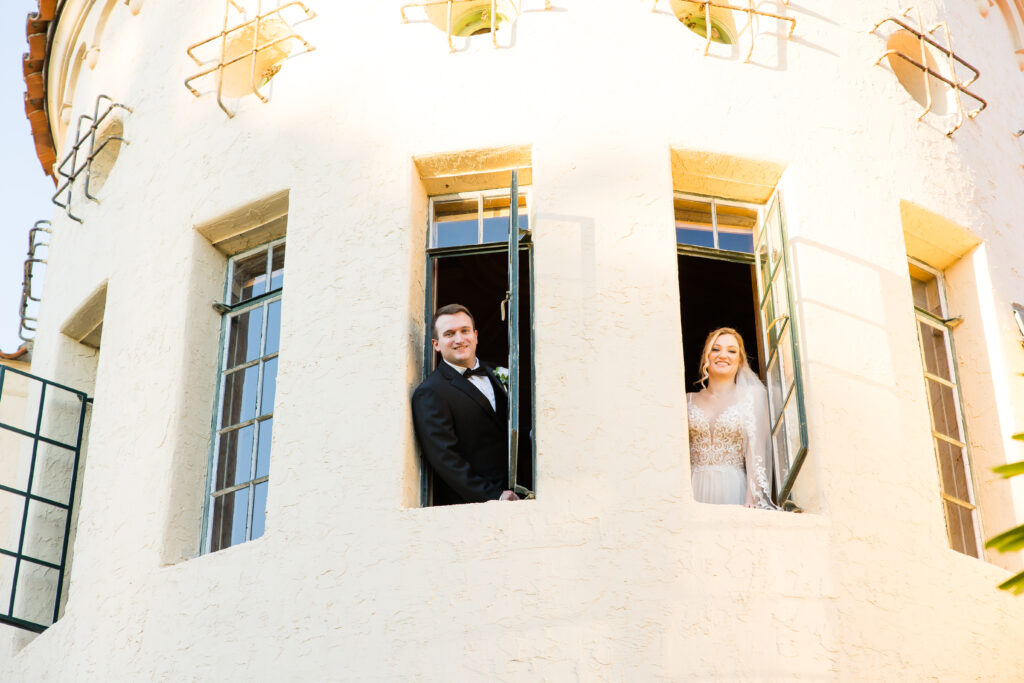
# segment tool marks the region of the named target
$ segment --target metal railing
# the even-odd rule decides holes
[[[954,90],[957,113],[954,124],[945,134],[950,137],[963,125],[965,109],[962,101],[961,92],[978,102],[980,106],[966,112],[968,118],[973,119],[988,106],[983,98],[968,90],[968,86],[975,82],[981,74],[977,69],[953,52],[949,28],[947,22],[939,22],[929,28],[925,28],[919,8],[909,7],[898,17],[888,17],[879,22],[869,31],[874,35],[883,24],[891,23],[912,34],[917,40],[920,47],[919,57],[920,61],[897,49],[888,49],[875,61],[876,66],[887,57],[896,57],[908,63],[922,72],[926,101],[924,109],[917,117],[919,121],[932,110],[933,104],[931,78],[935,78]],[[929,47],[943,54],[948,61],[949,77],[928,66],[928,53]],[[974,74],[965,81],[957,77],[957,64]],[[918,28],[913,27],[903,21],[913,11],[916,15]],[[946,44],[942,45],[932,37],[941,28]]]
[[[757,16],[773,18],[790,24],[786,37],[788,39],[792,38],[796,25],[795,18],[755,9],[754,0],[747,0],[747,6],[739,6],[713,0],[692,0],[691,5],[700,5],[704,16],[706,42],[703,53],[706,57],[713,41],[712,8],[745,13],[747,18],[747,24],[739,31],[739,35],[748,30],[751,32],[748,51],[743,61],[747,64],[751,58],[756,40],[758,36],[754,27],[753,18]],[[652,7],[652,12],[656,10],[659,0],[654,0]],[[790,0],[783,0],[783,5],[788,6]]]
[[[75,183],[84,172],[84,195],[89,199],[98,203],[99,199],[90,192],[90,183],[93,161],[113,140],[128,145],[129,141],[120,135],[108,135],[97,145],[96,140],[98,128],[114,111],[119,109],[131,114],[132,109],[101,93],[96,100],[93,115],[84,114],[79,117],[76,128],[75,141],[68,153],[56,168],[56,172],[60,179],[57,189],[52,198],[53,203],[64,209],[69,217],[79,223],[83,222],[82,218],[74,214],[72,208]],[[82,126],[85,121],[89,122],[87,130],[83,133]],[[100,115],[100,109],[105,101],[106,109]],[[84,155],[84,161],[79,165],[79,155]],[[81,149],[87,144],[86,151]]]
[[[204,69],[185,80],[185,86],[196,98],[201,97],[203,93],[191,84],[211,74],[216,74],[217,103],[230,119],[236,114],[228,108],[224,101],[224,73],[225,69],[246,59],[251,60],[249,90],[264,103],[270,99],[259,91],[282,68],[280,63],[316,49],[293,29],[294,24],[303,23],[314,18],[316,14],[300,1],[292,1],[264,13],[262,7],[262,0],[258,0],[255,16],[249,20],[245,18],[245,9],[234,0],[225,0],[225,9],[223,27],[219,33],[189,46],[186,51],[196,65],[201,67],[215,60],[201,58],[196,52],[219,41],[219,54],[214,65]],[[292,41],[298,41],[304,50],[287,56],[271,66],[268,71],[257,73],[256,64],[259,53],[278,46],[283,46]],[[230,57],[229,37],[243,39],[246,29],[252,28],[252,47]],[[272,35],[261,42],[261,30],[269,21],[275,21],[284,26],[286,35]],[[304,18],[290,24],[284,17],[284,11],[293,8],[302,12]],[[232,11],[241,18],[241,22],[231,25]]]
[[[45,247],[48,251],[49,243],[48,238],[51,233],[49,220],[41,220],[36,222],[29,232],[29,246],[26,259],[23,266],[23,274],[22,291],[19,309],[19,338],[26,342],[32,341],[37,330],[36,325],[38,321],[33,312],[28,311],[32,303],[41,303],[41,297],[33,296],[32,283],[35,274],[34,269],[37,264],[46,264],[47,260],[39,255],[39,251]]]

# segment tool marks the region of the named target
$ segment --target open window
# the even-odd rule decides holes
[[[795,503],[789,499],[795,479],[807,454],[808,442],[798,348],[791,293],[791,272],[786,238],[778,192],[764,205],[695,194],[676,193],[674,200],[681,319],[687,391],[697,390],[703,342],[712,330],[725,326],[736,328],[747,342],[750,365],[767,385],[775,471],[773,491],[776,503],[787,509],[795,509]]]
[[[518,188],[518,171],[504,174],[511,182],[503,187],[432,196],[429,201],[429,224],[427,250],[426,318],[428,326],[437,307],[452,303],[464,304],[473,314],[479,334],[478,357],[509,368],[509,489],[518,485],[534,490],[532,321],[531,290],[531,246],[529,234],[528,190]],[[425,505],[445,505],[459,500],[439,478],[433,476],[429,467],[425,467],[422,482],[422,500]],[[426,334],[424,377],[440,362]]]
[[[941,271],[922,261],[910,257],[909,267],[922,366],[931,421],[931,433],[939,472],[940,490],[950,548],[973,557],[983,558],[981,546],[983,535],[977,508],[966,423],[964,419],[963,399],[952,329],[963,321],[949,313],[944,275]]]
[[[74,518],[74,510],[88,400],[86,393],[0,364],[0,622],[37,632],[44,630],[58,619],[63,603]]]

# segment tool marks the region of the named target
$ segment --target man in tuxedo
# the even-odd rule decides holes
[[[508,460],[508,399],[504,388],[493,373],[493,367],[481,364],[476,356],[478,336],[472,314],[464,305],[450,304],[437,310],[431,329],[432,347],[443,357],[438,366],[417,388],[412,397],[412,409],[415,431],[421,451],[434,473],[434,503],[438,505],[493,500],[517,500],[518,496],[507,488]]]

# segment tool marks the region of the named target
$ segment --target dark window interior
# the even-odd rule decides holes
[[[680,306],[685,369],[686,391],[699,391],[700,358],[707,335],[717,327],[734,327],[744,339],[749,365],[763,377],[763,354],[760,348],[760,337],[757,325],[756,284],[753,265],[680,254],[678,258]]]
[[[501,303],[506,296],[508,276],[507,251],[492,253],[437,257],[435,261],[435,308],[457,302],[468,307],[473,314],[478,332],[478,359],[507,368],[509,351],[507,323],[501,319]],[[532,430],[532,368],[529,253],[520,249],[519,308],[520,371],[519,392],[520,418],[520,435],[518,453],[518,483],[534,490]],[[443,481],[434,478],[431,473],[429,501],[433,505],[449,504],[454,501],[453,495]],[[431,369],[441,362],[440,355],[434,352]]]

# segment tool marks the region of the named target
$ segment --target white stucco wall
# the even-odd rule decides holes
[[[897,9],[892,2],[794,4],[784,11],[799,22],[793,41],[763,35],[749,65],[727,55],[701,56],[703,42],[647,3],[567,0],[520,17],[511,49],[493,50],[487,35],[448,55],[444,34],[426,23],[400,24],[399,2],[313,3],[319,17],[300,28],[317,51],[284,64],[267,105],[249,97],[229,120],[209,94],[197,100],[181,85],[195,70],[184,48],[219,31],[223,8],[147,0],[138,16],[114,7],[95,69],[83,68],[73,104],[75,118],[103,92],[131,107],[124,148],[96,205],[78,200],[82,226],[57,213],[32,372],[87,389],[95,397],[66,614],[40,637],[0,628],[0,680],[403,680],[965,679],[1015,680],[1023,665],[1024,603],[994,589],[1007,570],[947,548],[903,246],[900,200],[912,201],[974,233],[984,245],[955,266],[966,323],[957,331],[958,352],[971,358],[969,436],[989,465],[1022,457],[1007,435],[1024,424],[1023,357],[1008,305],[1021,297],[1022,147],[1011,142],[1024,108],[1024,89],[1004,27],[961,3],[928,2],[925,21],[950,20],[956,48],[983,72],[976,86],[990,107],[948,139],[942,121],[915,121],[919,108],[886,68],[873,66],[885,43],[867,29]],[[795,493],[804,515],[699,505],[690,496],[669,152],[671,147],[777,161],[793,253],[811,452]],[[411,160],[416,155],[515,144],[531,145],[538,501],[421,509],[408,397],[421,373],[425,194]],[[206,556],[198,552],[215,382],[224,258],[193,227],[281,190],[289,190],[288,248],[267,530],[264,538]],[[108,283],[99,357],[58,332],[88,295]],[[983,513],[1008,524],[1024,517],[1020,501],[978,467]]]

